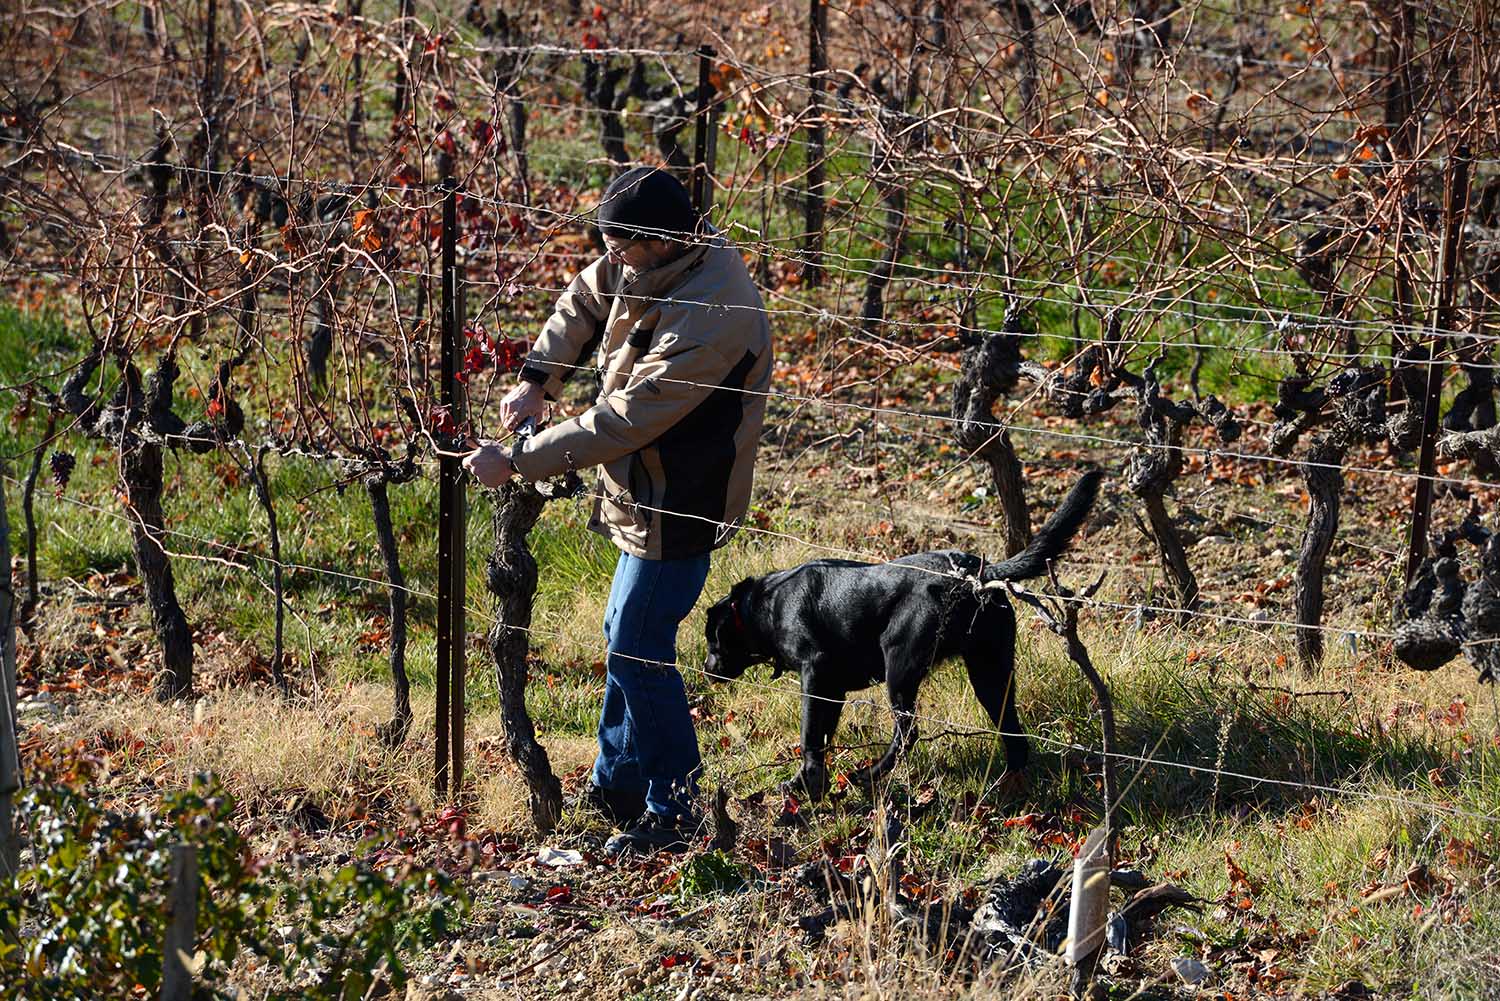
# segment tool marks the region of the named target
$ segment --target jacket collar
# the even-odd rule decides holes
[[[710,228],[707,240],[691,246],[680,256],[665,264],[649,270],[632,272],[627,269],[621,295],[648,298],[658,297],[678,285],[701,266],[710,251],[724,245],[723,240]]]

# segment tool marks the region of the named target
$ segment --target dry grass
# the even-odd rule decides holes
[[[1500,983],[1495,827],[1445,810],[1500,813],[1496,703],[1461,664],[1424,676],[1393,665],[1376,650],[1333,642],[1316,678],[1287,664],[1287,633],[1200,620],[1184,630],[1160,620],[1139,629],[1109,613],[1089,614],[1083,635],[1116,694],[1123,752],[1155,760],[1122,762],[1126,852],[1154,877],[1173,879],[1216,904],[1142,952],[1132,986],[1150,988],[1175,954],[1215,957],[1216,986],[1248,994],[1248,963],[1282,967],[1284,990],[1310,997],[1354,977],[1387,993],[1476,998]],[[416,603],[410,656],[417,722],[405,748],[390,753],[374,736],[390,705],[381,644],[359,641],[383,609],[380,589],[294,576],[290,638],[308,700],[284,706],[251,666],[265,661],[269,601],[253,581],[184,560],[179,578],[199,634],[201,698],[194,705],[162,707],[145,696],[89,691],[75,700],[77,714],[49,722],[57,743],[80,739],[109,752],[103,795],[126,797],[212,769],[241,801],[247,821],[272,833],[304,827],[312,807],[333,825],[361,818],[398,822],[409,804],[432,811],[431,606]],[[677,901],[667,871],[593,867],[541,875],[522,864],[535,847],[524,794],[505,760],[481,615],[471,621],[469,747],[470,831],[516,835],[527,850],[505,864],[538,879],[566,881],[589,906],[586,918],[521,916],[504,884],[474,883],[479,905],[465,942],[489,972],[469,979],[466,997],[527,998],[589,991],[603,998],[763,996],[906,998],[1054,996],[1064,984],[1058,971],[967,981],[879,914],[834,927],[827,942],[809,946],[793,928],[815,905],[774,867],[746,894]],[[942,806],[909,826],[908,870],[948,895],[1056,851],[1003,822],[1024,814],[1094,817],[1098,801],[1088,756],[1062,752],[1071,744],[1099,747],[1091,693],[1052,637],[1024,616],[1018,659],[1022,719],[1035,738],[1032,789],[1023,800],[999,801],[989,786],[1005,762],[996,741],[923,721],[923,740],[892,782],[898,796],[933,796]],[[780,798],[746,799],[792,774],[797,742],[798,684],[760,667],[733,685],[701,679],[703,609],[740,578],[832,554],[792,540],[750,533],[717,555],[703,601],[680,633],[680,658],[695,702],[708,786],[725,785],[735,795],[743,845],[783,838],[798,860],[863,851],[871,803],[855,792],[809,813],[807,830],[772,828]],[[558,774],[580,774],[593,756],[592,728],[602,690],[600,623],[614,557],[606,543],[582,531],[579,508],[553,508],[532,538],[542,569],[530,706]],[[111,583],[83,576],[51,592],[39,635],[48,677],[75,660],[84,672],[123,660],[147,679],[155,658],[143,609],[102,605]],[[870,511],[806,496],[802,507],[769,512],[775,529],[833,544],[914,549],[958,541],[941,534],[865,538]],[[879,751],[891,734],[883,691],[868,690],[845,712],[831,766],[848,772]],[[942,665],[921,691],[920,712],[966,729],[988,726],[959,665]],[[336,518],[298,562],[336,567],[367,542],[362,521]],[[46,501],[43,513],[102,554],[120,547],[115,527]],[[606,832],[596,819],[571,812],[545,843],[593,850]],[[1368,887],[1397,885],[1415,865],[1435,873],[1431,887],[1367,905]],[[480,576],[489,512],[476,504],[470,605],[487,607]],[[1235,911],[1224,852],[1258,882],[1252,910]],[[1173,763],[1335,787],[1331,794],[1173,768]],[[1150,561],[1108,579],[1104,598],[1135,601]],[[1336,593],[1330,621],[1368,625],[1383,599],[1355,606]],[[1237,566],[1202,566],[1210,594],[1238,589]],[[675,916],[712,906],[680,924],[642,917],[637,906],[666,897]],[[1269,543],[1215,549],[1225,560],[1277,560]],[[1115,523],[1079,546],[1082,561],[1129,535]],[[180,499],[187,529],[213,536],[212,513]],[[662,957],[683,954],[715,962],[691,974],[662,968]],[[553,961],[531,970],[538,942],[553,945],[579,934]],[[425,586],[428,553],[412,545],[412,586]],[[318,684],[306,669],[308,643],[319,654]],[[417,515],[431,517],[419,492],[408,499]],[[537,940],[509,937],[530,924]],[[1221,597],[1216,609],[1244,613]]]

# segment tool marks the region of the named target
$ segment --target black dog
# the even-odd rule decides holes
[[[930,551],[878,565],[846,560],[818,560],[790,569],[740,581],[707,614],[708,674],[721,681],[740,677],[751,664],[773,662],[773,677],[792,669],[800,671],[802,695],[802,766],[787,789],[818,800],[827,791],[825,748],[836,728],[847,692],[885,681],[896,722],[892,743],[882,758],[858,777],[870,783],[887,773],[915,741],[914,713],[918,686],[937,662],[962,654],[976,697],[1002,731],[1007,767],[1001,783],[1018,786],[1030,752],[1016,712],[1014,678],[1015,616],[1002,583],[1036,577],[1062,552],[1084,522],[1096,498],[1101,473],[1085,472],[1024,552],[994,565],[960,551]]]

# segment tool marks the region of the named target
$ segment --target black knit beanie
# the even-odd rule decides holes
[[[626,171],[610,183],[598,207],[598,227],[604,234],[623,239],[687,239],[696,231],[697,220],[688,191],[672,174],[658,168],[642,166]]]

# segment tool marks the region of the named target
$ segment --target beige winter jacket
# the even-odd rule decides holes
[[[762,301],[737,250],[719,241],[690,247],[683,257],[642,273],[601,257],[574,277],[528,355],[520,377],[541,385],[549,398],[556,398],[566,378],[595,364],[603,374],[602,389],[591,410],[541,432],[512,453],[517,473],[529,479],[549,478],[572,468],[603,467],[589,527],[609,537],[622,551],[650,560],[700,556],[727,542],[748,510],[755,456],[762,427],[772,364],[769,327]]]

